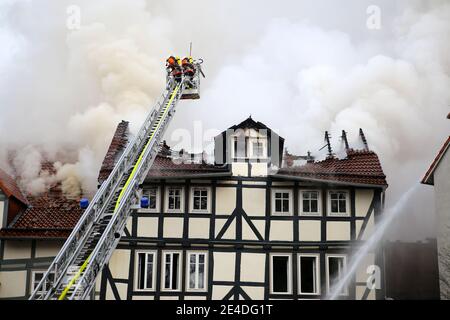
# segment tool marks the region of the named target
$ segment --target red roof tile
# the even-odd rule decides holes
[[[438,165],[440,161],[443,157],[450,146],[450,136],[449,136],[444,144],[441,148],[422,180],[421,183],[424,184],[434,185],[434,172]]]
[[[378,156],[373,151],[361,150],[348,150],[346,159],[329,158],[323,161],[310,163],[300,166],[285,168],[280,169],[274,176],[286,176],[299,177],[307,179],[321,180],[328,182],[332,181],[339,182],[357,184],[364,184],[382,186],[387,186],[386,177],[382,169]]]
[[[74,199],[67,199],[62,193],[59,183],[45,193],[35,196],[27,195],[29,206],[12,221],[9,226],[0,230],[0,238],[66,238],[77,223],[83,212],[79,205],[79,201]]]
[[[7,197],[11,197],[12,196],[24,204],[28,204],[27,200],[21,191],[15,180],[5,172],[1,169],[0,170],[0,189],[5,193]]]
[[[158,155],[155,160],[151,168],[148,173],[146,180],[158,178],[179,177],[186,177],[208,175],[231,175],[228,166],[218,166],[202,163],[178,163],[173,159],[169,157]]]

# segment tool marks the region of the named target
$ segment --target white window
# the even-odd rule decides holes
[[[180,291],[180,285],[181,281],[180,277],[181,263],[181,254],[178,252],[165,252],[163,256],[163,275],[162,280],[163,284],[163,290],[168,291]]]
[[[143,190],[142,195],[142,197],[147,197],[149,200],[149,207],[147,208],[142,208],[141,211],[156,212],[160,211],[159,210],[159,188],[157,187],[150,187],[152,188],[147,188]]]
[[[181,187],[168,187],[166,191],[166,211],[169,212],[182,212],[184,207],[183,200],[183,188]]]
[[[310,295],[316,295],[320,294],[320,271],[319,256],[314,254],[299,254],[299,290],[301,294]]]
[[[189,263],[187,263],[188,267],[187,287],[189,291],[206,291],[207,258],[207,254],[204,252],[192,252],[188,254],[187,258]]]
[[[263,159],[267,157],[267,139],[263,138],[252,138],[250,143],[251,153],[252,158],[261,159]]]
[[[137,266],[136,289],[141,291],[148,290],[154,290],[155,286],[154,285],[155,276],[156,256],[156,252],[138,252],[136,257],[137,261]]]
[[[308,215],[317,216],[321,215],[321,200],[320,191],[316,190],[301,190],[300,193],[300,214],[303,215]]]
[[[210,188],[206,187],[193,187],[191,190],[191,211],[193,212],[197,212],[206,213],[210,211]]]
[[[270,269],[270,292],[276,294],[278,293],[283,294],[287,294],[291,293],[292,288],[291,283],[292,276],[291,271],[291,256],[282,254],[271,254]]]
[[[334,287],[345,275],[346,269],[346,255],[328,255],[327,258],[326,268],[327,280],[327,290],[329,294],[331,289],[332,291]],[[347,287],[345,286],[343,290],[340,294],[345,296],[347,293]]]
[[[348,191],[329,191],[328,196],[328,214],[331,216],[349,216],[349,195]]]
[[[245,137],[243,133],[241,135],[232,137],[232,158],[247,158],[248,156],[248,137]]]
[[[31,290],[33,291],[36,289],[40,282],[43,278],[46,271],[40,270],[42,271],[32,271],[32,286]],[[53,284],[54,278],[54,272],[51,272],[48,277],[48,278],[50,282],[46,282],[42,288],[43,289],[37,292],[39,293],[43,293],[50,289],[52,282]]]
[[[272,190],[272,214],[277,215],[291,215],[292,213],[292,191],[290,190],[282,189]]]

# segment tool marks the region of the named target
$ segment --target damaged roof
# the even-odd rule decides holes
[[[26,198],[20,189],[18,185],[14,179],[4,171],[0,168],[0,189],[5,193],[7,197],[13,197],[15,198],[24,204],[28,204],[28,202]]]
[[[347,151],[347,157],[343,159],[332,157],[322,161],[309,163],[299,166],[282,168],[272,175],[273,177],[286,178],[297,178],[304,180],[317,181],[327,183],[339,183],[388,187],[386,177],[381,166],[378,156],[375,152],[368,150],[353,150],[351,149]]]
[[[67,238],[81,216],[83,212],[77,199],[68,199],[63,193],[61,189],[61,184],[57,183],[44,193],[37,195],[26,194],[27,203],[27,207],[17,214],[13,221],[6,227],[0,230],[0,239],[6,239],[10,238],[19,239],[63,239]],[[45,161],[41,166],[41,171],[54,172],[53,164]]]

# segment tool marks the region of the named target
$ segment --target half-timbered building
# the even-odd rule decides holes
[[[387,183],[377,155],[368,149],[358,150],[347,148],[345,157],[329,156],[321,162],[307,156],[300,162],[286,152],[284,139],[260,122],[250,118],[229,128],[215,138],[214,163],[208,163],[203,156],[173,151],[164,144],[141,187],[142,203],[134,208],[117,248],[98,279],[93,298],[98,299],[295,299],[320,299],[326,297],[334,283],[344,275],[352,253],[370,236],[382,211]],[[26,298],[41,275],[82,213],[76,202],[56,195],[57,188],[39,200],[21,195],[18,187],[11,187],[13,179],[0,177],[6,183],[0,184],[0,211],[3,215],[3,228],[0,232],[0,298]],[[377,290],[370,290],[366,284],[368,266],[376,265],[383,269],[382,254],[376,251],[367,255],[348,285],[340,294],[343,299],[384,299],[384,286]],[[106,179],[129,140],[128,123],[123,121],[117,128],[99,174],[99,185]],[[9,203],[18,202],[24,209],[18,209],[14,218],[9,217]],[[63,213],[54,208],[50,211],[45,202],[59,204]]]
[[[101,299],[317,299],[326,297],[334,282],[344,275],[351,254],[371,233],[382,210],[386,179],[377,156],[373,151],[348,149],[345,158],[341,159],[331,156],[320,162],[308,157],[303,165],[283,158],[284,140],[264,124],[249,118],[239,124],[231,127],[215,138],[215,164],[207,164],[203,160],[173,152],[166,146],[162,149],[142,186],[142,196],[149,199],[149,206],[135,209],[118,246],[97,284],[96,298]],[[374,252],[369,254],[341,296],[348,299],[368,299],[383,298],[383,290],[369,290],[366,283],[368,265],[383,266],[381,254]],[[113,164],[110,158],[103,166],[100,182],[105,179]],[[110,155],[117,151],[117,142],[112,145]]]

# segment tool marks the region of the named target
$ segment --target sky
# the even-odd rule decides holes
[[[22,185],[30,192],[40,192],[56,181],[62,181],[65,192],[78,194],[95,191],[97,173],[117,123],[127,119],[135,132],[164,88],[164,60],[171,54],[182,56],[188,54],[189,42],[193,42],[193,55],[204,59],[205,77],[202,81],[201,100],[181,102],[165,137],[172,146],[193,151],[212,150],[212,136],[250,116],[264,123],[286,139],[286,146],[291,153],[304,154],[310,151],[319,158],[325,129],[331,131],[334,150],[340,152],[339,136],[342,129],[347,130],[351,144],[356,145],[359,127],[364,129],[370,146],[379,156],[388,180],[387,206],[393,205],[409,189],[418,184],[449,132],[450,90],[450,4],[446,1],[367,1],[363,0],[327,1],[280,1],[263,3],[259,1],[152,1],[138,0],[58,1],[0,0],[0,166],[12,174],[20,174]],[[408,228],[394,234],[421,239],[433,235],[434,225],[432,187],[422,186],[407,212]],[[41,174],[39,164],[43,159],[58,160],[56,175]]]

